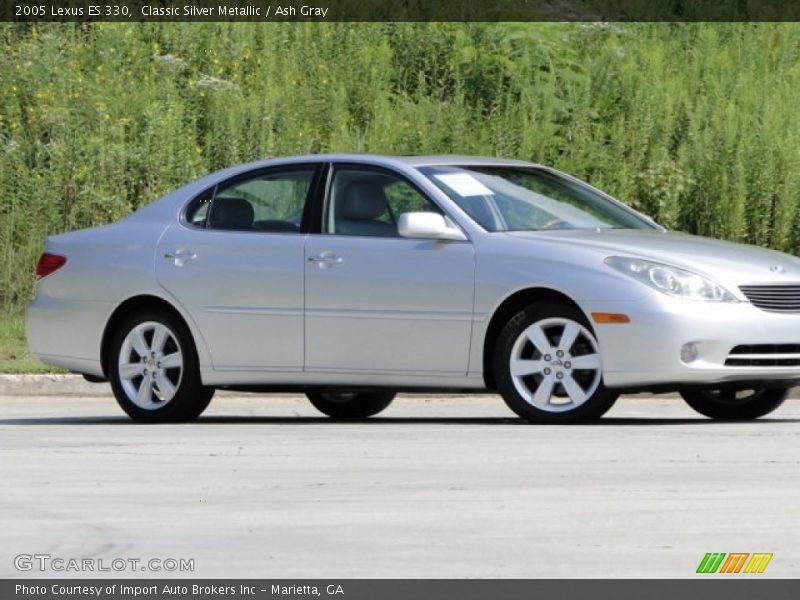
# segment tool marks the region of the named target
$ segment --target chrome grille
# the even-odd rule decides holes
[[[750,366],[763,367],[800,366],[800,344],[748,344],[746,345],[739,345],[733,348],[725,362],[725,366]]]
[[[753,305],[764,310],[784,312],[800,311],[800,284],[790,284],[786,285],[746,285],[739,288]]]

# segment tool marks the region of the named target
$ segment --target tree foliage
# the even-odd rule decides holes
[[[30,296],[33,266],[47,234],[114,221],[193,178],[230,164],[279,155],[327,151],[484,154],[521,158],[546,163],[584,178],[675,229],[759,244],[795,253],[800,249],[800,123],[796,108],[800,79],[800,27],[796,24],[672,24],[440,23],[394,24],[102,23],[98,24],[0,25],[0,293],[5,306],[20,307]]]

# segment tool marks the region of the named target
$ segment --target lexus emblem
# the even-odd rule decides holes
[[[785,273],[786,269],[782,266],[778,265],[774,265],[770,267],[770,271],[774,273]]]

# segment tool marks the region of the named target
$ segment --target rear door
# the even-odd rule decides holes
[[[306,164],[251,172],[223,183],[201,195],[190,204],[180,222],[169,227],[157,246],[156,271],[159,282],[191,314],[209,346],[214,368],[227,370],[300,371],[303,364],[304,247],[308,216],[306,207],[316,187],[319,174],[319,164]]]

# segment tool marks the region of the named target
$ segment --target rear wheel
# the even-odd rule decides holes
[[[393,392],[308,392],[307,396],[313,406],[322,413],[335,419],[346,420],[358,420],[367,418],[379,413],[389,406],[397,394]]]
[[[570,423],[591,421],[599,418],[612,407],[619,395],[604,386],[602,379],[602,365],[599,347],[590,325],[581,311],[573,307],[547,303],[530,306],[513,316],[499,335],[494,358],[494,371],[497,386],[507,405],[522,418],[535,423]]]
[[[739,390],[731,389],[701,390],[693,389],[680,391],[681,395],[690,407],[702,415],[719,420],[752,420],[768,414],[778,408],[788,397],[789,389],[773,388],[771,389],[761,389]]]
[[[193,420],[206,409],[214,393],[214,389],[202,386],[196,353],[190,333],[183,322],[167,311],[154,309],[137,312],[120,324],[111,343],[109,361],[109,377],[113,392],[121,408],[134,420],[145,422],[176,422]]]

